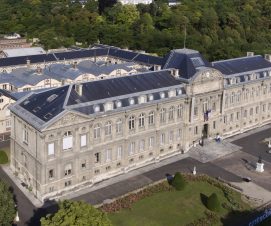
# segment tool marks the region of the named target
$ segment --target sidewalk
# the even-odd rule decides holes
[[[9,167],[9,165],[5,165],[1,166],[3,170],[9,177],[14,183],[21,191],[29,200],[35,207],[40,207],[44,204],[43,203],[39,201],[39,200],[35,198],[34,194],[27,189],[27,188],[22,186],[21,184],[22,182],[14,175],[13,174]]]

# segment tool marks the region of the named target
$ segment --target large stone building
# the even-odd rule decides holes
[[[173,50],[161,60],[161,64],[156,65],[151,72],[84,83],[72,84],[39,93],[29,95],[16,102],[11,108],[11,161],[10,166],[13,172],[32,189],[33,193],[41,200],[50,197],[56,197],[69,190],[91,185],[102,180],[172,156],[181,154],[188,151],[191,146],[202,138],[209,139],[219,134],[223,137],[237,134],[271,122],[271,64],[269,54],[265,57],[250,55],[245,57],[209,63],[197,51],[186,49]]]

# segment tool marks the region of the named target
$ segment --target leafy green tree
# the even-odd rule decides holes
[[[174,175],[174,177],[172,182],[172,186],[175,187],[176,190],[183,190],[185,187],[187,183],[183,176],[178,172]]]
[[[212,193],[211,196],[208,197],[207,204],[207,208],[212,211],[219,211],[220,209],[220,203],[219,201],[216,193]]]
[[[15,212],[16,214],[15,208],[15,204],[13,198],[13,194],[9,191],[9,187],[2,181],[0,179],[0,219],[1,225],[6,226],[11,225],[15,217]]]
[[[41,225],[44,226],[69,226],[73,225],[80,226],[113,226],[107,217],[106,213],[102,212],[98,210],[92,206],[82,201],[74,201],[66,200],[59,203],[59,208],[58,212],[53,215],[48,215],[44,218],[41,219]]]

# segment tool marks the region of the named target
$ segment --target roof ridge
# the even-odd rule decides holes
[[[246,56],[234,58],[222,60],[210,62],[213,64],[219,63],[220,62],[224,62],[237,60],[249,58],[260,57],[258,56],[263,57],[262,55],[254,55],[252,56]]]
[[[168,59],[163,68],[164,69],[168,66],[169,62],[173,56],[174,55],[174,51],[171,50],[170,57],[169,55]]]

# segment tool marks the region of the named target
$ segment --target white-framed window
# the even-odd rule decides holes
[[[81,163],[81,169],[86,169],[86,160],[83,160]]]
[[[47,147],[48,148],[47,152],[48,150],[48,156],[51,156],[55,154],[54,145],[54,143],[49,143]]]
[[[132,142],[130,143],[128,148],[129,148],[128,152],[129,156],[134,154],[135,152],[135,142]]]
[[[154,111],[151,111],[148,116],[148,123],[149,125],[153,125],[154,123]]]
[[[194,116],[197,117],[198,115],[198,107],[196,105],[194,108]]]
[[[111,149],[107,149],[105,152],[105,156],[106,162],[110,162],[112,158],[112,150]]]
[[[67,176],[72,174],[72,164],[70,163],[68,164],[66,164],[64,170],[64,175]]]
[[[145,141],[143,138],[141,141],[140,139],[139,145],[139,149],[140,151],[144,151],[145,147]]]
[[[117,151],[117,158],[118,160],[122,159],[122,146],[118,146]]]
[[[112,123],[113,122],[110,121],[106,122],[105,127],[105,136],[108,136],[112,134]]]
[[[118,119],[116,123],[116,133],[118,134],[122,132],[122,120],[120,119]]]
[[[169,133],[169,142],[173,142],[174,138],[174,133],[175,132],[171,131]]]
[[[177,116],[178,118],[182,118],[183,116],[183,107],[181,104],[177,106]]]
[[[194,128],[194,135],[197,135],[198,133],[198,127],[196,125]]]
[[[64,133],[63,140],[63,150],[67,150],[72,148],[73,146],[73,139],[72,132],[70,131],[68,131]]]
[[[135,116],[130,116],[128,122],[129,130],[131,130],[135,129]]]
[[[11,126],[11,121],[12,120],[8,119],[6,121],[6,128],[10,128]]]
[[[87,144],[87,138],[86,134],[82,134],[80,137],[80,145],[81,147],[85,147]]]
[[[139,127],[141,128],[145,126],[145,116],[142,112],[139,116]]]
[[[262,105],[262,111],[265,112],[266,110],[266,105],[264,105],[266,104]]]
[[[166,122],[166,109],[164,108],[163,107],[160,111],[160,123],[162,123]]]
[[[182,129],[179,128],[177,131],[177,140],[180,140],[182,136]]]
[[[165,133],[162,133],[160,136],[160,144],[163,145],[165,144]]]
[[[175,110],[174,106],[171,106],[169,109],[169,116],[168,114],[169,120],[173,120],[174,118],[174,114]]]
[[[25,126],[23,130],[23,142],[27,144],[28,144],[28,130],[26,126]]]
[[[94,139],[97,139],[101,137],[101,125],[100,124],[96,124],[94,127]]]
[[[150,137],[149,140],[149,147],[151,150],[154,146],[154,137]]]

